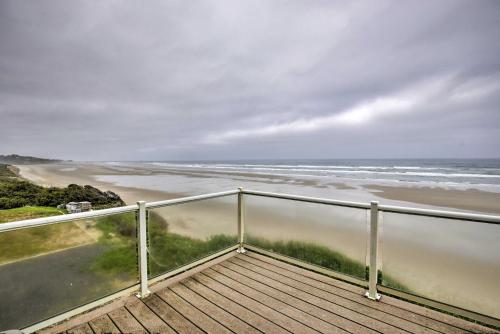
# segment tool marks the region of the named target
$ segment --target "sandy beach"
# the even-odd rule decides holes
[[[52,164],[48,165],[24,165],[16,166],[20,176],[37,184],[44,186],[64,187],[70,184],[91,185],[102,190],[110,190],[118,194],[128,204],[133,204],[140,200],[151,201],[157,201],[180,197],[184,195],[179,194],[148,189],[119,186],[108,182],[99,181],[94,175],[110,173],[112,171],[101,166],[77,164],[79,165]],[[134,171],[124,171],[123,173],[131,175]]]
[[[134,186],[124,186],[113,182],[105,181],[101,176],[165,176],[189,178],[193,180],[210,179],[213,184],[210,193],[228,189],[218,186],[217,179],[234,181],[234,189],[238,186],[247,182],[259,185],[259,188],[278,188],[282,185],[291,185],[298,189],[293,192],[299,194],[301,189],[310,193],[310,188],[317,189],[319,194],[326,198],[347,199],[354,193],[362,193],[361,198],[366,198],[365,201],[380,200],[389,203],[435,207],[487,213],[500,213],[500,193],[480,190],[472,188],[464,189],[456,189],[448,187],[437,187],[404,185],[360,184],[356,185],[342,182],[329,182],[325,184],[309,179],[300,179],[284,176],[231,172],[219,172],[215,171],[205,172],[201,171],[167,170],[152,166],[129,166],[123,167],[107,166],[103,164],[70,164],[28,165],[17,166],[20,176],[38,184],[46,186],[66,186],[71,183],[88,184],[104,190],[110,190],[118,193],[127,204],[134,203],[139,200],[154,201],[199,194],[190,191],[189,187],[169,190],[169,184],[157,185],[150,187],[138,184]],[[332,190],[328,193],[324,189],[328,187]]]
[[[500,213],[500,194],[468,188],[433,187],[402,185],[397,186],[369,183],[327,182],[319,183],[312,179],[300,179],[279,175],[166,169],[149,165],[68,164],[18,166],[21,176],[36,183],[47,186],[65,186],[71,183],[86,184],[118,193],[127,203],[134,203],[138,200],[153,201],[231,189],[241,185],[247,188],[279,192],[283,192],[338,199],[368,201],[373,200],[400,205],[475,211],[486,213]],[[497,302],[500,298],[497,282],[500,265],[497,255],[500,250],[497,243],[498,231],[488,224],[460,223],[437,219],[423,219],[406,215],[384,214],[381,235],[381,247],[382,269],[394,278],[419,294],[467,308],[482,310],[487,314],[500,316],[500,308]],[[366,210],[333,207],[248,196],[246,203],[246,231],[249,235],[264,237],[270,240],[297,240],[325,246],[340,252],[362,263],[366,262],[368,220]],[[158,209],[155,210],[166,218],[172,232],[202,239],[218,233],[236,234],[236,196],[228,197]],[[462,291],[466,285],[468,293],[458,295],[455,291]]]

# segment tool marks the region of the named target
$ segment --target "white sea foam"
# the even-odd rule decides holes
[[[233,162],[191,162],[187,163],[175,162],[152,162],[148,164],[168,169],[181,169],[207,173],[222,171],[229,174],[246,173],[258,175],[270,175],[302,178],[307,177],[314,177],[325,181],[334,178],[345,180],[349,179],[356,180],[383,180],[395,182],[430,183],[445,185],[451,183],[465,185],[471,184],[478,185],[500,185],[500,168],[494,164],[485,164],[483,168],[477,161],[473,163],[461,162],[455,165],[446,162],[441,164],[423,161],[421,167],[417,164],[368,164],[359,164],[346,161],[346,163],[332,164],[299,163],[295,164],[289,163],[283,164],[242,162],[241,164]]]

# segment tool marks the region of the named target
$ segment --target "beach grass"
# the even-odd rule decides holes
[[[246,243],[263,249],[272,252],[283,255],[338,272],[359,278],[364,280],[368,280],[369,272],[369,268],[365,265],[325,246],[318,245],[313,243],[297,241],[272,241],[262,238],[251,236],[247,236]],[[410,292],[409,288],[390,276],[379,271],[378,276],[378,283],[390,287],[406,292]]]
[[[193,238],[174,233],[168,232],[168,223],[159,215],[150,212],[148,228],[149,252],[149,270],[150,276],[155,276],[169,271],[197,260],[218,251],[236,244],[237,240],[236,236],[220,235],[215,235],[205,240]],[[108,246],[108,250],[94,262],[91,269],[97,272],[110,274],[129,273],[137,273],[137,244],[136,233],[137,227],[134,215],[127,214],[100,218],[95,226],[103,232],[99,242]]]
[[[284,255],[313,264],[339,272],[360,278],[365,280],[366,272],[366,266],[363,264],[325,246],[317,245],[313,243],[297,241],[271,241],[264,238],[251,236],[247,236],[246,241],[249,244],[269,251]]]

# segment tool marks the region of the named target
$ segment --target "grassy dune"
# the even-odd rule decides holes
[[[0,264],[34,256],[67,248],[89,243],[94,242],[90,233],[82,233],[82,223],[77,223],[71,222],[32,228],[22,229],[0,233]],[[63,214],[63,210],[50,207],[24,207],[14,209],[0,210],[0,223],[43,217],[58,215]]]
[[[216,235],[206,240],[196,239],[168,232],[168,223],[158,215],[150,214],[148,227],[149,245],[149,266],[150,274],[154,276],[166,272],[233,245],[237,242],[236,236]],[[108,245],[109,249],[94,263],[93,270],[103,273],[137,273],[137,259],[136,226],[135,215],[125,214],[123,215],[106,217],[99,220],[96,226],[104,232],[99,242]]]
[[[23,207],[11,209],[0,210],[0,223],[10,222],[15,221],[45,217],[59,215],[64,214],[65,210],[58,209],[53,207],[40,207],[37,206],[33,207]]]

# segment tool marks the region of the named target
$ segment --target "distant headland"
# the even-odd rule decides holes
[[[15,154],[11,154],[9,155],[0,155],[0,163],[7,164],[19,165],[34,164],[44,164],[61,162],[64,160],[43,158],[28,156],[23,156]]]

